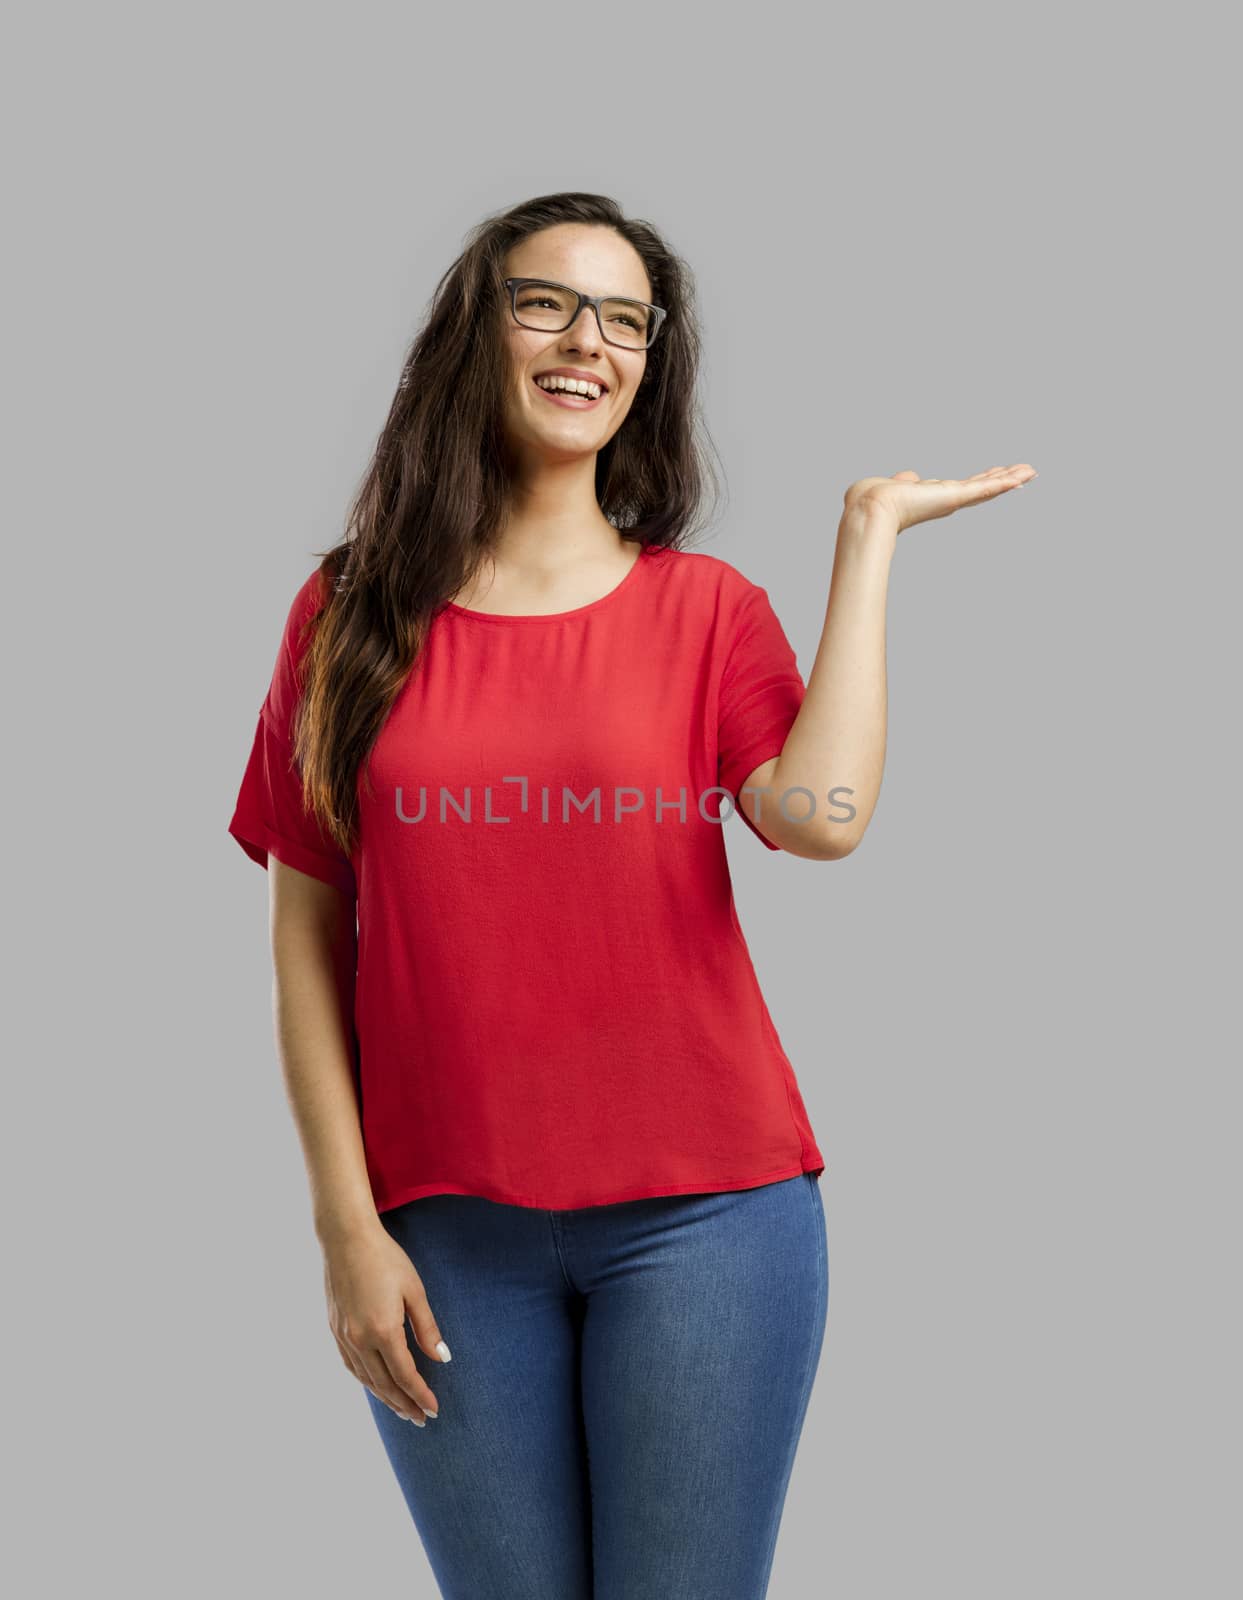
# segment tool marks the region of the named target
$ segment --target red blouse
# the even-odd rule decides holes
[[[767,1009],[736,912],[722,829],[722,788],[734,798],[755,768],[779,754],[806,692],[794,654],[763,589],[709,553],[647,547],[618,587],[597,601],[557,615],[497,616],[445,604],[370,753],[371,793],[359,778],[359,845],[346,857],[304,810],[289,737],[306,644],[298,630],[324,603],[318,570],[299,589],[289,614],[228,832],[263,867],[270,855],[357,898],[358,946],[354,1015],[362,1125],[373,1198],[379,1213],[426,1194],[461,1193],[524,1206],[566,1210],[651,1196],[748,1188],[825,1168],[792,1069]],[[772,846],[737,807],[747,829]]]

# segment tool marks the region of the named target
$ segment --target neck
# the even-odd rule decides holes
[[[496,569],[546,576],[598,563],[604,564],[624,553],[631,541],[623,540],[601,511],[595,493],[595,457],[559,464],[544,464],[535,478],[513,483],[506,515],[491,547]]]

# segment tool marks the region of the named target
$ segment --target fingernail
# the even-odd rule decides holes
[[[438,1411],[429,1411],[425,1409],[425,1417],[429,1419],[436,1419],[439,1415]]]
[[[425,1421],[420,1421],[413,1417],[409,1417],[407,1420],[411,1422],[417,1427],[423,1427],[426,1425]]]
[[[435,1348],[439,1357],[442,1362],[447,1362],[451,1360],[451,1353],[446,1343],[442,1340],[436,1344]]]

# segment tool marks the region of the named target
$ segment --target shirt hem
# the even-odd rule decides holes
[[[760,1175],[725,1179],[710,1178],[677,1184],[654,1184],[614,1192],[600,1199],[567,1206],[551,1206],[528,1195],[519,1195],[482,1184],[468,1186],[447,1180],[408,1186],[397,1191],[390,1197],[375,1200],[377,1213],[381,1214],[417,1199],[439,1194],[455,1194],[485,1199],[496,1203],[545,1210],[576,1210],[640,1199],[687,1194],[737,1191],[759,1186],[807,1173],[817,1178],[826,1170],[825,1162],[816,1150],[807,1150],[799,1162]]]
[[[271,856],[283,863],[331,885],[348,897],[357,898],[357,885],[352,866],[316,853],[307,847],[276,832],[264,823],[245,816],[239,808],[226,830],[236,840],[248,857],[267,870]]]
[[[720,785],[729,792],[733,811],[769,851],[778,851],[784,848],[766,836],[749,816],[741,803],[742,790],[748,778],[762,765],[781,756],[788,733],[776,728],[766,738],[753,740],[750,747],[742,756],[731,760],[728,773],[719,773]],[[763,795],[770,805],[770,811],[778,809],[778,799],[769,791]]]

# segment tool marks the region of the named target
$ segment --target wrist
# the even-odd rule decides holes
[[[314,1229],[321,1246],[325,1249],[365,1237],[382,1225],[373,1205],[364,1209],[321,1211],[314,1215]]]
[[[864,501],[856,504],[843,512],[839,525],[839,535],[876,543],[895,542],[901,528],[893,512],[875,502]]]
[[[850,509],[843,513],[838,530],[838,547],[869,554],[877,551],[892,557],[900,529],[898,522],[893,513],[881,507],[862,505]]]

